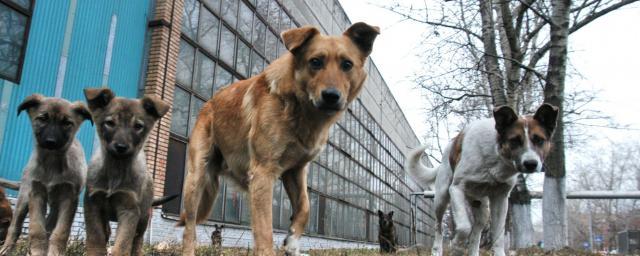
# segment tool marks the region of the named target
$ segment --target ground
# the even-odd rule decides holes
[[[378,250],[362,249],[325,249],[321,250],[312,250],[306,253],[311,256],[374,256],[391,255],[389,254],[381,254]],[[251,255],[251,251],[246,248],[214,248],[210,246],[202,246],[197,249],[197,255],[202,256],[234,256]],[[597,254],[574,250],[569,248],[554,252],[545,252],[538,248],[532,248],[517,251],[514,255],[521,256],[545,256],[549,255],[558,256],[572,255],[581,256],[596,256]],[[180,256],[180,246],[176,244],[166,244],[161,246],[159,245],[153,246],[147,245],[144,250],[146,255],[161,256]],[[81,241],[71,241],[65,255],[70,256],[81,256],[85,255],[84,250],[84,243]],[[429,251],[425,249],[415,249],[408,251],[404,251],[394,254],[400,256],[426,256],[430,255]],[[12,255],[19,256],[27,255],[28,247],[26,242],[19,242],[16,252]],[[164,250],[159,250],[158,247],[164,247]],[[284,252],[279,252],[278,255],[284,255]],[[489,255],[489,253],[483,253],[483,255]]]

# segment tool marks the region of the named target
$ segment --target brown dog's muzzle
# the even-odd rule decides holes
[[[315,106],[320,110],[328,114],[333,114],[339,111],[343,110],[345,104],[343,98],[342,93],[335,88],[331,87],[322,91],[320,100],[316,101]]]

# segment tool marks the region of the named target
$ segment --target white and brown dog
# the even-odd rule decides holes
[[[418,182],[428,186],[435,180],[436,186],[435,196],[436,234],[431,255],[442,255],[442,219],[448,204],[451,200],[453,218],[456,225],[452,251],[452,255],[463,255],[467,244],[471,256],[479,255],[479,246],[481,233],[489,217],[489,208],[491,221],[492,249],[495,255],[505,255],[504,246],[504,228],[508,205],[507,200],[510,192],[515,185],[518,172],[531,173],[541,171],[545,157],[551,149],[551,140],[559,110],[550,104],[542,104],[533,116],[519,117],[513,109],[507,106],[497,107],[494,111],[494,118],[479,120],[471,123],[456,136],[445,150],[440,166],[436,168],[427,168],[419,160],[425,148],[421,147],[408,154],[405,168]]]

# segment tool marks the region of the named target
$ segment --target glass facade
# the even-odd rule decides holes
[[[174,98],[168,161],[168,167],[177,166],[181,168],[167,168],[167,176],[176,179],[165,183],[165,194],[171,194],[182,191],[187,138],[202,105],[218,89],[235,81],[260,73],[262,69],[286,50],[278,35],[283,31],[298,25],[278,1],[270,0],[185,0],[184,16]],[[332,127],[328,144],[308,169],[308,187],[311,204],[310,220],[306,230],[306,234],[360,241],[376,242],[378,231],[377,210],[395,211],[394,217],[401,244],[409,244],[411,220],[410,192],[421,189],[405,175],[402,166],[404,159],[403,151],[390,138],[365,107],[360,98],[352,103],[342,119]],[[249,212],[245,195],[226,183],[223,177],[211,220],[243,225],[249,225]],[[287,196],[280,182],[274,187],[273,210],[273,226],[277,229],[288,230],[292,210]],[[424,241],[427,232],[426,213],[427,206],[423,200],[419,200],[418,223],[418,241]],[[369,59],[366,66],[371,77],[367,83],[386,86],[375,66]],[[178,214],[180,210],[180,203],[165,204],[165,212]]]
[[[31,0],[0,0],[0,79],[5,79],[19,84],[22,65],[27,38],[30,18],[32,10],[32,4]]]

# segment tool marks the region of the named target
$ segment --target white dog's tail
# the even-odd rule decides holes
[[[424,165],[421,160],[422,155],[427,146],[421,146],[409,152],[406,158],[405,163],[405,171],[411,175],[418,183],[424,186],[428,186],[433,183],[436,177],[437,172],[437,168],[429,168]]]

